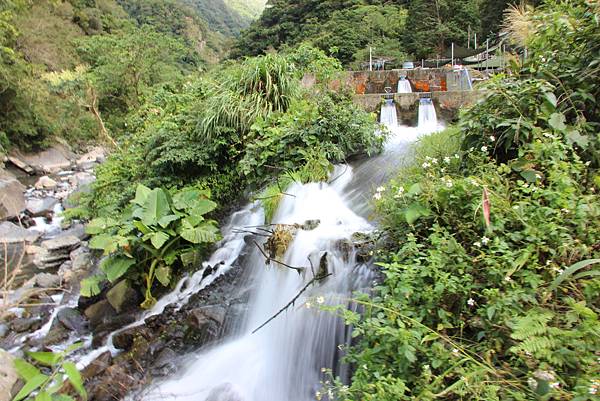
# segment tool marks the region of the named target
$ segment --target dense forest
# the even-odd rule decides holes
[[[0,156],[39,151],[61,142],[80,152],[99,144],[108,151],[106,159],[80,171],[92,178],[84,190],[75,190],[49,213],[60,214],[59,229],[72,242],[77,223],[82,228],[73,248],[44,237],[23,243],[23,252],[59,251],[56,278],[47,288],[8,261],[9,241],[3,241],[4,275],[0,283],[0,347],[0,357],[13,376],[0,374],[0,384],[12,401],[102,401],[127,399],[175,399],[272,401],[525,400],[596,401],[600,390],[600,107],[600,2],[596,0],[547,0],[525,3],[489,0],[247,0],[0,0]],[[473,90],[459,95],[476,99],[452,113],[444,109],[444,127],[425,132],[400,124],[393,100],[376,98],[377,113],[364,110],[348,80],[348,69],[360,68],[372,46],[377,54],[401,61],[440,56],[454,43],[462,47],[496,37],[502,31],[510,52],[504,69],[481,72]],[[52,219],[28,210],[0,223],[28,233]],[[415,114],[440,102],[410,94],[415,103],[404,112]],[[376,115],[388,105],[394,112],[393,124],[378,124]],[[57,194],[35,186],[25,190],[29,196]],[[88,270],[72,271],[85,253]],[[454,65],[438,72],[454,75]]]

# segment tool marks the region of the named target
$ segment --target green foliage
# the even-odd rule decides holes
[[[29,359],[33,364],[23,359],[14,359],[14,365],[15,369],[24,382],[24,386],[20,390],[13,399],[13,401],[19,401],[23,400],[30,401],[72,401],[75,399],[65,392],[65,384],[68,382],[74,389],[82,400],[87,400],[87,393],[83,385],[83,380],[79,372],[74,363],[66,360],[66,357],[73,351],[81,346],[81,344],[74,344],[62,352],[26,352]]]
[[[164,288],[170,284],[172,275],[185,266],[190,254],[204,251],[207,245],[219,240],[219,233],[215,222],[204,217],[218,206],[208,199],[209,193],[195,188],[187,188],[172,194],[160,188],[152,189],[138,184],[135,197],[131,202],[131,208],[118,220],[106,217],[92,220],[86,227],[86,232],[93,235],[89,245],[91,249],[101,250],[106,257],[100,265],[102,274],[83,281],[81,287],[81,295],[86,296],[98,295],[100,289],[99,282],[105,279],[112,284],[125,277],[136,283],[145,282],[145,300],[141,306],[149,309],[156,301],[151,292],[157,279]]]
[[[236,36],[252,22],[261,12],[265,4],[266,0],[183,0],[192,7],[195,8],[200,15],[206,20],[211,28],[227,36],[231,37]]]

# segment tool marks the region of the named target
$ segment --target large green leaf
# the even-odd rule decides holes
[[[566,117],[561,113],[553,113],[548,121],[549,125],[554,129],[557,131],[564,131],[567,127],[565,123],[566,121]]]
[[[165,266],[161,266],[155,270],[155,276],[161,284],[165,287],[169,285],[171,278],[171,270],[169,267]]]
[[[170,239],[169,235],[164,232],[159,231],[154,233],[150,236],[150,238],[151,242],[155,249],[159,249]]]
[[[18,374],[26,381],[27,381],[38,375],[42,374],[36,367],[29,363],[21,359],[14,359],[14,366]]]
[[[148,226],[157,225],[162,217],[172,214],[169,204],[167,196],[163,190],[159,188],[156,188],[148,195],[142,220],[143,223]]]
[[[50,352],[26,352],[30,357],[40,363],[47,366],[52,367],[61,359],[61,355],[56,353]]]
[[[109,229],[118,225],[117,221],[111,218],[97,218],[90,221],[86,226],[86,234],[94,235],[102,233]]]
[[[52,401],[52,397],[51,396],[48,392],[44,391],[40,391],[37,395],[36,394],[35,401]]]
[[[135,198],[131,202],[140,206],[144,206],[148,198],[148,197],[152,190],[149,188],[141,184],[139,184],[136,189],[136,193]]]
[[[164,228],[167,228],[171,222],[175,221],[180,219],[180,216],[174,215],[168,215],[163,217],[158,221],[158,223],[159,225]]]
[[[431,212],[430,210],[419,203],[415,202],[410,205],[405,210],[405,218],[408,224],[414,224],[419,218],[429,216]]]
[[[119,256],[112,256],[104,259],[101,264],[100,267],[106,274],[108,280],[113,283],[124,275],[129,269],[132,266],[136,263],[135,259]]]
[[[216,242],[219,238],[219,232],[218,228],[208,222],[199,226],[195,227],[185,224],[181,232],[181,237],[190,242],[195,244]]]
[[[79,371],[76,366],[73,362],[65,362],[63,365],[66,374],[74,388],[75,388],[84,401],[87,399],[87,394],[85,389],[83,385],[83,381]]]
[[[217,205],[216,203],[207,199],[202,199],[198,201],[197,201],[193,207],[193,208],[189,210],[190,214],[194,216],[202,216],[216,209]]]
[[[80,294],[85,297],[91,297],[100,294],[101,290],[99,285],[104,279],[104,277],[99,275],[96,275],[83,279],[80,284]]]
[[[24,399],[32,392],[39,388],[49,377],[43,374],[39,374],[26,381],[25,384],[12,400],[13,401],[19,401]]]
[[[106,249],[111,247],[111,245],[115,242],[114,240],[114,236],[109,234],[98,234],[100,235],[96,235],[90,240],[89,245],[90,249],[101,250],[106,250]]]

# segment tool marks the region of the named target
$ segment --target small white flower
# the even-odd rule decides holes
[[[482,246],[481,242],[478,241],[473,244],[475,247],[481,248],[480,247]]]
[[[558,389],[560,387],[560,383],[558,382],[552,382],[554,383],[550,383],[550,387],[556,389]]]
[[[325,298],[323,296],[319,296],[318,298],[317,296],[316,302],[319,304],[323,304],[325,302]]]
[[[456,159],[460,159],[460,158],[459,154],[455,154],[454,157]]]
[[[456,348],[455,347],[452,351],[452,353],[454,356],[458,356],[460,353],[460,351]]]
[[[428,162],[424,162],[422,165],[423,168],[426,169],[430,167],[432,165]]]
[[[538,386],[538,382],[533,377],[529,377],[531,378],[528,378],[527,382],[530,388],[535,391],[536,390]]]
[[[518,210],[520,208],[518,207],[520,206],[516,205],[512,207],[514,210]]]
[[[535,175],[538,180],[541,180],[542,178],[542,177],[539,173]]]
[[[474,147],[470,147],[472,148],[469,148],[469,152],[473,152],[474,151]]]
[[[592,395],[596,395],[598,391],[598,388],[593,386],[589,388],[588,392]]]
[[[586,163],[585,161],[585,166],[590,166],[591,165],[591,161],[587,161]]]
[[[478,183],[475,179],[471,178],[470,177],[469,181],[472,185],[477,186],[478,186]]]
[[[570,211],[571,210],[564,208],[560,210],[562,211],[562,212],[566,214],[570,213]]]
[[[368,366],[365,364],[364,363],[362,367],[364,370],[368,370]]]
[[[320,391],[316,391],[315,396],[317,400],[321,400],[322,398],[322,393]]]
[[[467,301],[467,304],[471,307],[473,307],[475,304],[475,300],[471,298]]]
[[[322,369],[321,367],[321,372],[324,373],[328,370],[324,367]]]
[[[503,279],[507,282],[512,282],[512,278],[509,276],[507,276]]]
[[[481,240],[481,242],[483,245],[487,245],[489,243],[490,239],[484,236]]]
[[[343,344],[339,344],[337,347],[340,351],[343,350],[344,346]]]
[[[486,146],[482,146],[481,149],[481,151],[485,153],[486,152],[488,152],[488,147]]]
[[[489,139],[491,142],[495,142],[496,141],[496,137],[494,136],[490,136]]]
[[[376,190],[378,193],[384,192],[387,189],[383,186],[378,187]]]
[[[438,164],[438,160],[437,158],[433,158],[432,160],[431,158],[431,162],[434,164]]]
[[[405,191],[404,187],[399,187],[395,196],[393,197],[396,199],[398,199],[402,197]]]
[[[453,186],[453,182],[450,180],[449,179],[446,183],[446,187],[448,188],[452,188]]]
[[[381,200],[382,198],[382,194],[378,192],[373,195],[373,199],[377,200]]]
[[[446,157],[445,156],[444,161],[446,164],[450,164],[451,160],[450,157]]]

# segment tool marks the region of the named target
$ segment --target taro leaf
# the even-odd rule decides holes
[[[100,234],[95,236],[90,240],[89,245],[90,249],[101,250],[105,251],[110,248],[115,241],[113,235],[105,234]]]
[[[135,198],[131,201],[131,202],[140,206],[145,206],[146,200],[147,202],[148,197],[152,191],[151,189],[141,184],[137,186]]]
[[[190,189],[186,190],[183,190],[173,196],[173,203],[176,209],[181,210],[186,209],[190,207],[202,196],[202,191],[195,189]]]
[[[148,226],[157,225],[160,219],[165,216],[171,214],[171,210],[169,204],[168,199],[163,189],[158,188],[151,191],[147,198],[144,213],[142,217],[142,222]]]
[[[571,144],[576,144],[582,148],[586,148],[589,144],[589,138],[580,134],[580,132],[576,130],[572,130],[567,133],[566,137],[567,141]]]
[[[194,244],[207,243],[216,242],[219,238],[219,232],[218,228],[208,222],[197,227],[186,225],[185,224],[181,232],[181,237],[190,242]]]
[[[190,211],[190,214],[194,216],[202,216],[216,209],[217,205],[216,203],[207,199],[202,199],[198,201],[197,201],[193,207]]]
[[[37,395],[36,394],[35,401],[52,401],[52,397],[51,396],[48,392],[44,391],[40,391]]]
[[[163,232],[159,231],[151,235],[151,242],[155,249],[160,249],[169,239],[169,235]]]
[[[41,374],[41,373],[36,367],[29,363],[21,359],[14,359],[14,366],[18,374],[26,381],[28,381],[34,377]]]
[[[166,228],[170,223],[179,219],[180,219],[180,217],[176,215],[168,215],[159,219],[158,223],[162,228]]]
[[[430,215],[430,210],[419,203],[415,202],[410,205],[404,212],[407,223],[413,225],[420,217],[425,217]]]
[[[27,352],[27,355],[36,361],[42,364],[47,366],[52,367],[58,363],[61,357],[60,354],[55,353],[51,352]]]
[[[422,193],[422,188],[420,184],[418,183],[414,184],[409,188],[407,195],[407,196],[412,197],[421,193]]]
[[[87,398],[87,394],[85,389],[83,385],[83,381],[79,371],[76,366],[73,362],[66,362],[62,365],[69,380],[73,386],[84,400],[88,399]]]
[[[155,276],[161,284],[165,287],[169,285],[171,278],[171,271],[169,267],[165,266],[161,266],[155,270]]]
[[[555,279],[549,289],[552,291],[556,290],[562,283],[580,270],[591,265],[600,263],[600,259],[587,259],[589,260],[584,260],[576,263],[572,265],[566,269]]]
[[[566,121],[566,117],[561,113],[553,113],[550,117],[548,121],[549,125],[554,129],[557,131],[562,131],[566,130],[567,127],[565,123]]]
[[[526,170],[524,171],[523,171],[519,174],[529,183],[535,183],[537,180],[537,175],[540,173],[534,170]]]
[[[147,234],[151,232],[150,228],[144,224],[140,221],[134,221],[133,223],[136,228],[143,234]]]
[[[179,257],[180,250],[178,249],[173,249],[167,253],[163,258],[164,262],[169,266],[173,265],[177,259],[178,255]]]
[[[136,263],[134,259],[132,259],[120,256],[112,256],[103,260],[100,267],[106,274],[108,280],[113,283],[124,275],[128,270],[132,266]]]
[[[25,384],[13,399],[12,401],[19,401],[25,398],[32,392],[39,388],[43,383],[47,381],[48,376],[42,374],[38,374],[27,381]]]
[[[94,235],[99,234],[104,232],[110,228],[118,225],[118,222],[116,220],[109,218],[97,218],[92,220],[86,225],[85,230],[87,234]]]
[[[191,250],[180,255],[180,258],[185,267],[193,266],[198,265],[201,261],[201,253],[196,250]]]
[[[99,285],[102,280],[103,282],[103,276],[95,275],[82,280],[80,286],[80,295],[87,297],[91,297],[100,294],[101,290]]]

